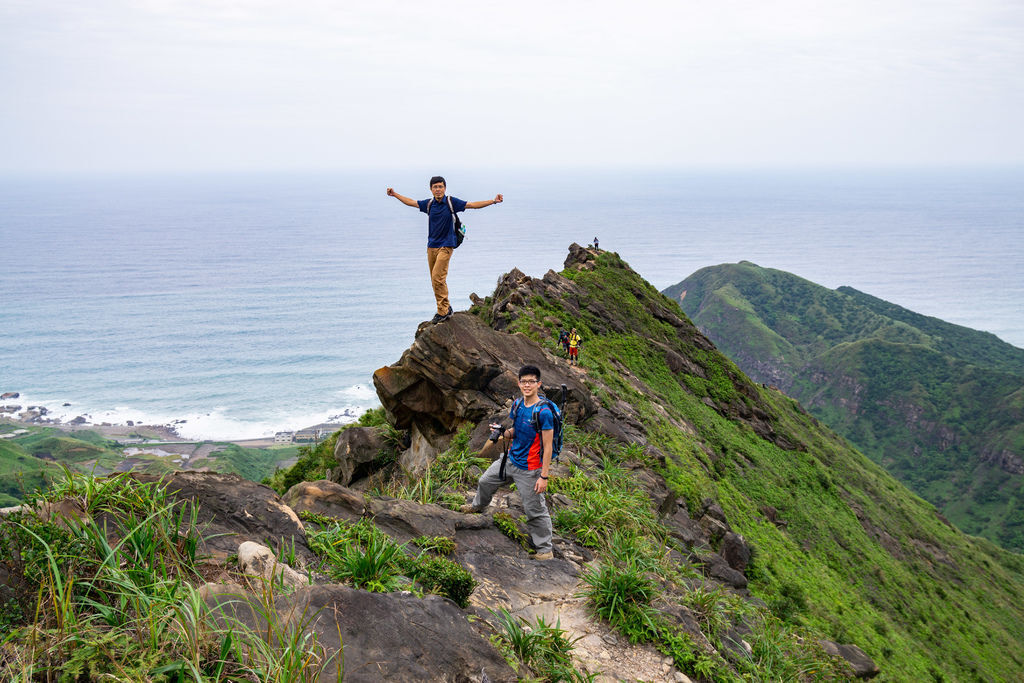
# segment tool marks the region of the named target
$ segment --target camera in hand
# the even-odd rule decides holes
[[[490,441],[495,442],[501,437],[504,430],[501,424],[493,423],[489,425],[492,431],[488,437]]]

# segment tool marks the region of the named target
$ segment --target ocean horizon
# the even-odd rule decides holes
[[[226,440],[257,438],[326,421],[347,421],[377,403],[371,380],[374,369],[395,362],[412,341],[417,325],[434,314],[425,256],[426,217],[384,194],[387,186],[414,198],[428,197],[427,174],[403,172],[125,176],[0,179],[0,392],[20,392],[15,404],[44,406],[65,422],[82,415],[91,422],[171,424],[186,438]],[[744,260],[786,271],[830,288],[847,285],[916,312],[994,334],[1008,343],[1024,347],[1024,169],[902,171],[487,171],[466,169],[446,174],[450,194],[472,202],[504,193],[505,203],[463,214],[469,235],[453,257],[448,285],[455,310],[468,308],[470,293],[488,296],[501,275],[515,267],[534,277],[561,268],[570,243],[588,244],[599,236],[601,249],[616,252],[659,290],[676,283],[702,267]]]

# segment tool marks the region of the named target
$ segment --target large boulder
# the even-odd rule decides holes
[[[278,624],[291,624],[308,633],[315,633],[317,642],[336,658],[321,675],[320,681],[337,681],[339,665],[346,681],[376,683],[383,680],[406,681],[480,681],[483,674],[492,682],[516,681],[516,675],[503,658],[467,619],[465,614],[450,600],[436,596],[418,598],[409,593],[373,593],[338,585],[314,585],[276,598],[272,606]],[[266,609],[258,597],[232,586],[206,585],[201,592],[207,604],[220,619],[229,618],[240,621],[259,633],[267,633]]]
[[[251,541],[263,544],[269,539],[281,547],[294,548],[301,563],[305,564],[314,558],[306,544],[304,527],[293,510],[269,487],[246,480],[234,474],[183,471],[162,477],[169,495],[174,500],[191,502],[198,507],[198,521],[203,538],[198,554],[210,556],[212,560],[223,563],[229,555],[234,555],[242,542]],[[158,482],[160,477],[133,472],[130,476],[142,482]]]
[[[331,472],[331,480],[346,486],[370,473],[370,464],[386,453],[388,445],[380,429],[373,427],[349,427],[340,433],[337,440],[334,454],[338,464]]]
[[[869,679],[879,674],[880,670],[876,663],[862,650],[854,644],[839,644],[824,639],[820,641],[823,648],[829,655],[843,658],[851,667],[855,677]]]
[[[567,423],[579,423],[595,414],[598,409],[581,379],[564,360],[557,358],[525,336],[498,333],[477,317],[466,313],[457,313],[443,324],[421,326],[413,344],[396,364],[378,369],[373,378],[377,393],[392,423],[399,429],[409,429],[414,437],[416,455],[408,464],[403,454],[403,465],[417,465],[409,469],[420,468],[445,446],[452,433],[464,422],[481,423],[505,410],[509,398],[517,394],[517,371],[524,364],[534,364],[542,371],[542,380],[551,396],[562,383],[567,385],[566,419]]]
[[[397,541],[402,543],[421,536],[454,538],[458,529],[477,529],[487,527],[491,520],[481,515],[467,515],[455,512],[434,504],[422,504],[409,500],[385,498],[375,498],[370,500],[367,513],[373,518],[374,524],[386,532]]]

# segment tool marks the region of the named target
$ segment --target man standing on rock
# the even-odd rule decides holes
[[[478,488],[473,502],[462,506],[461,511],[465,513],[477,513],[487,508],[495,492],[500,486],[513,481],[520,493],[529,531],[537,554],[530,556],[536,560],[549,560],[553,558],[552,545],[552,525],[543,494],[547,489],[550,470],[554,429],[554,416],[551,409],[540,403],[540,370],[531,364],[519,369],[519,388],[523,397],[514,402],[509,416],[514,425],[501,435],[509,445],[506,456],[494,461],[478,481]]]
[[[502,194],[497,194],[494,199],[470,202],[453,197],[446,197],[446,180],[440,176],[435,176],[430,179],[430,187],[432,198],[417,201],[399,194],[389,187],[386,192],[388,196],[394,197],[404,204],[428,214],[428,232],[427,251],[428,265],[437,306],[437,311],[431,322],[436,323],[448,320],[453,313],[448,296],[448,289],[446,281],[450,259],[453,251],[457,244],[455,230],[455,214],[466,209],[477,209],[503,202]]]

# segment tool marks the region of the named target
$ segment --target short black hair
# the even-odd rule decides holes
[[[518,378],[521,379],[525,376],[532,375],[536,377],[538,381],[541,379],[541,371],[536,366],[532,365],[523,365],[519,370],[518,374]]]
[[[432,187],[434,184],[439,183],[446,185],[445,179],[441,176],[433,176],[430,180],[428,187]]]

